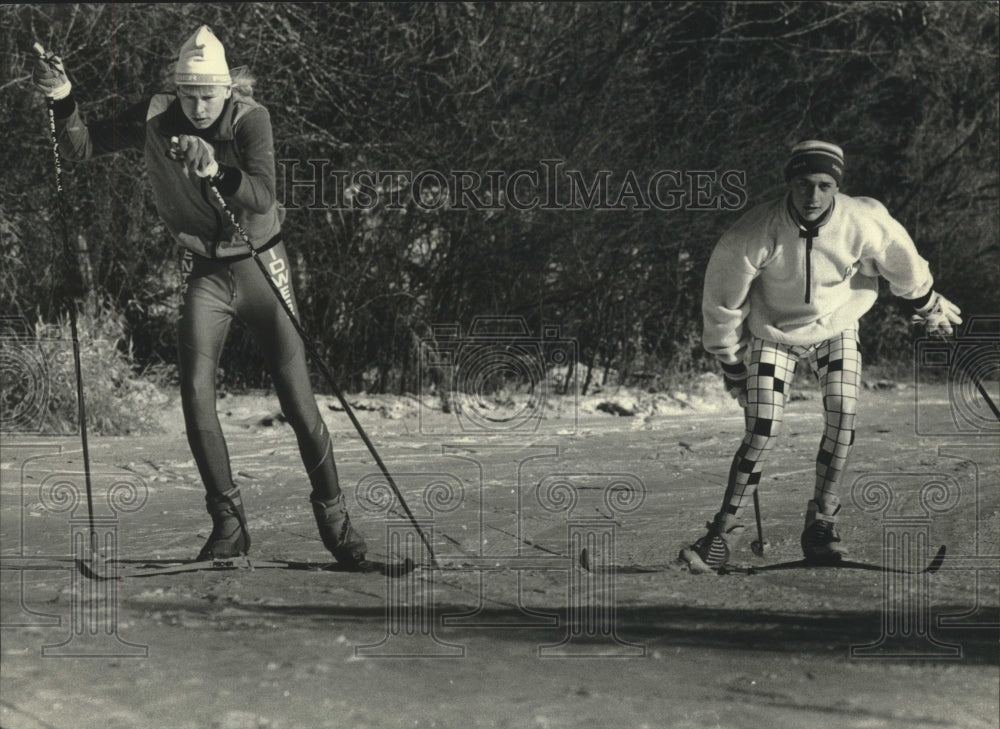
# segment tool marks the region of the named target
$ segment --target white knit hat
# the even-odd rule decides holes
[[[231,85],[231,78],[225,55],[225,51],[221,43],[207,25],[203,25],[187,40],[181,48],[175,71],[175,82],[180,85]]]

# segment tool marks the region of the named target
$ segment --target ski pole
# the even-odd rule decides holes
[[[77,406],[83,458],[91,555],[97,555],[97,535],[95,527],[87,426],[77,314],[77,301],[73,299],[67,303],[70,321],[77,395]],[[66,200],[62,182],[62,170],[55,122],[54,103],[52,99],[47,99],[50,142],[52,146],[55,175],[57,207],[62,231],[67,269],[73,260]],[[45,59],[45,53],[41,44],[35,43],[34,49],[41,59]]]
[[[972,383],[980,394],[988,408],[996,419],[1000,422],[1000,409],[990,396],[978,376],[968,365],[962,366],[957,357],[957,350],[959,346],[959,341],[957,336],[949,341],[950,357],[952,362],[956,364]]]
[[[768,544],[764,539],[762,531],[762,521],[759,496],[759,490],[756,486],[753,495],[753,500],[755,513],[757,533],[758,539],[751,543],[751,550],[756,556],[761,557],[765,554]]]
[[[1000,422],[1000,408],[993,400],[980,379],[970,366],[963,363],[958,357],[957,351],[960,345],[960,336],[958,332],[954,332],[951,336],[941,335],[935,336],[926,332],[926,327],[924,337],[931,341],[938,340],[943,341],[948,345],[949,363],[967,377],[972,383],[995,418]],[[968,334],[971,326],[971,319],[965,330]],[[994,343],[994,347],[998,346]]]
[[[213,182],[208,179],[208,184],[221,207],[250,251],[251,258],[255,261],[300,337],[313,360],[323,375],[377,464],[400,504],[427,549],[432,566],[438,566],[432,546],[408,506],[401,492],[364,429],[325,364],[313,342],[284,298],[250,240],[248,235]]]

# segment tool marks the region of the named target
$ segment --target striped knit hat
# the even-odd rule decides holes
[[[228,86],[232,84],[223,46],[207,25],[202,25],[181,47],[175,71],[175,82],[179,85],[217,85]]]
[[[794,146],[784,170],[785,180],[789,182],[796,177],[807,174],[816,173],[826,173],[833,177],[839,186],[844,174],[844,152],[838,145],[816,140],[808,140],[799,143]]]

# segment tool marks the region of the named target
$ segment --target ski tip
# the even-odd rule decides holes
[[[928,573],[935,573],[940,569],[944,561],[946,554],[946,545],[941,545],[941,546],[935,556],[924,571]]]
[[[348,570],[364,574],[379,573],[389,577],[403,577],[416,569],[416,565],[411,558],[407,558],[402,562],[396,563],[373,560],[364,560]]]

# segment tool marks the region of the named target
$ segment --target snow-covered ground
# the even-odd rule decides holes
[[[1000,554],[999,438],[962,431],[945,389],[868,386],[863,398],[840,532],[855,559],[878,563],[923,560],[945,543],[952,568],[917,577],[849,569],[789,569],[748,575],[694,576],[672,565],[679,547],[700,536],[721,498],[733,452],[742,434],[742,416],[713,377],[684,392],[661,394],[619,389],[583,396],[452,398],[445,413],[440,398],[349,395],[348,400],[446,569],[419,569],[406,578],[289,570],[198,572],[106,583],[85,582],[64,560],[87,528],[79,438],[2,437],[0,513],[4,541],[1,725],[6,729],[76,728],[523,727],[996,727],[998,723],[998,580],[995,557]],[[200,480],[186,442],[175,395],[158,405],[163,434],[90,439],[90,459],[99,531],[116,535],[118,558],[139,561],[191,558],[209,532]],[[258,558],[318,562],[328,559],[316,535],[295,440],[270,393],[222,397],[218,404]],[[793,399],[761,484],[763,523],[770,550],[762,560],[750,554],[753,514],[745,514],[749,534],[734,562],[761,565],[795,560],[822,422],[817,394],[806,387]],[[376,557],[430,559],[397,507],[386,513],[384,478],[335,397],[318,398],[333,437],[339,472],[354,518]],[[653,567],[659,571],[584,572],[577,564],[581,546],[588,546],[594,562]],[[119,494],[113,513],[107,492]],[[880,494],[893,501],[881,512]]]

